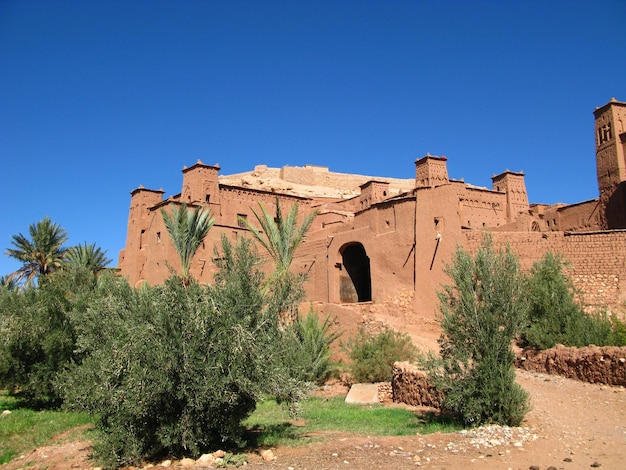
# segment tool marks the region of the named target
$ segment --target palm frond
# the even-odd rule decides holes
[[[199,247],[211,228],[214,224],[214,220],[209,210],[206,210],[202,207],[197,207],[190,211],[184,202],[180,207],[173,206],[171,216],[162,208],[161,213],[170,238],[179,257],[181,264],[183,281],[187,283],[190,279],[190,273],[191,263]]]

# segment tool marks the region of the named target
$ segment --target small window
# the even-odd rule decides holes
[[[162,233],[158,232],[156,234],[156,239],[157,243],[160,243],[161,241],[161,234]]]
[[[210,196],[211,195],[207,194],[205,196],[205,203],[208,204],[210,203]]]
[[[246,228],[247,215],[245,214],[237,214],[237,223],[238,227],[242,228]]]

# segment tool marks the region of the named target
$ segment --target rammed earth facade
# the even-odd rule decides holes
[[[211,210],[216,223],[194,258],[191,273],[201,282],[212,283],[215,272],[214,260],[222,235],[232,239],[250,236],[240,218],[255,222],[253,212],[261,204],[273,212],[276,199],[285,211],[298,203],[300,218],[315,209],[320,212],[293,263],[293,270],[308,273],[307,300],[334,303],[388,303],[399,297],[410,297],[415,314],[423,318],[433,318],[437,309],[437,289],[449,280],[443,270],[458,245],[471,251],[477,248],[485,231],[490,231],[496,245],[509,244],[526,270],[548,250],[561,253],[570,263],[569,271],[586,306],[623,306],[626,296],[626,103],[612,100],[594,111],[597,172],[599,198],[570,205],[529,204],[523,172],[506,171],[492,177],[492,188],[479,187],[448,177],[446,157],[427,155],[415,161],[415,177],[410,179],[375,177],[331,172],[328,168],[315,166],[274,168],[258,165],[249,173],[221,176],[219,165],[206,165],[200,161],[182,170],[183,180],[181,192],[164,200],[164,191],[140,187],[132,191],[126,245],[119,255],[119,270],[134,285],[162,283],[179,264],[159,211],[185,202],[189,206],[204,206]]]

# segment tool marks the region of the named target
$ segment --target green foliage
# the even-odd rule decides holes
[[[618,346],[626,346],[626,322],[622,321],[615,314],[611,318],[612,328],[611,341],[611,345]]]
[[[170,238],[179,257],[181,263],[182,271],[181,276],[182,282],[186,285],[191,282],[191,277],[190,270],[192,261],[200,245],[214,224],[214,220],[211,215],[210,211],[206,210],[202,207],[198,207],[192,210],[188,210],[187,205],[183,203],[180,208],[173,206],[171,216],[162,208],[161,213]]]
[[[304,239],[318,213],[315,211],[306,216],[300,226],[298,226],[298,204],[294,203],[285,218],[281,210],[278,198],[276,198],[276,216],[274,217],[267,211],[263,205],[259,203],[260,213],[252,210],[261,228],[254,227],[247,219],[240,219],[255,239],[268,253],[276,265],[271,276],[267,279],[265,288],[268,294],[269,306],[282,314],[289,313],[294,317],[294,310],[298,303],[304,296],[303,284],[306,278],[305,274],[295,274],[289,271],[296,251]]]
[[[559,344],[578,347],[593,344],[600,346],[616,344],[617,337],[613,332],[614,324],[619,330],[619,325],[605,314],[586,314],[581,307],[575,300],[575,291],[572,281],[564,272],[564,263],[560,255],[548,252],[542,259],[533,265],[528,282],[529,316],[529,326],[523,333],[523,338],[527,345],[543,349],[547,349]]]
[[[323,321],[311,309],[305,317],[300,317],[292,324],[288,326],[284,334],[286,339],[285,343],[287,347],[283,359],[283,363],[289,370],[291,376],[303,381],[323,384],[332,374],[336,366],[331,359],[331,344],[339,338],[340,333],[333,330],[333,322],[328,314]]]
[[[7,276],[0,276],[0,289],[13,290],[17,289],[19,287],[18,283],[15,278],[9,275],[5,275]]]
[[[260,287],[263,278],[256,267],[258,261],[248,240],[241,238],[233,248],[224,238],[215,287],[201,286],[194,282],[184,286],[179,278],[173,277],[160,287],[133,289],[124,282],[112,280],[106,288],[107,295],[101,297],[88,308],[77,328],[79,349],[86,356],[81,363],[68,371],[61,382],[67,404],[75,409],[87,411],[97,417],[102,437],[94,446],[95,456],[108,467],[136,463],[145,458],[164,453],[172,455],[196,455],[222,444],[242,444],[241,421],[253,411],[259,398],[268,393],[288,399],[301,396],[302,384],[290,378],[280,366],[276,356],[280,341],[277,317],[265,309]]]
[[[358,382],[377,382],[390,381],[393,373],[393,364],[397,361],[412,361],[416,359],[418,354],[417,348],[413,344],[409,336],[405,333],[387,329],[373,336],[366,333],[363,329],[359,329],[358,334],[349,339],[344,346],[351,361],[350,368],[353,379]]]
[[[84,245],[80,244],[69,248],[66,253],[65,260],[66,267],[74,269],[86,269],[95,274],[96,274],[105,269],[107,265],[113,261],[106,257],[106,249],[104,251],[93,243],[89,244],[85,243]]]
[[[458,413],[466,425],[478,426],[487,422],[518,426],[528,409],[528,395],[515,381],[514,361],[515,357],[511,349],[512,340],[521,332],[526,320],[524,281],[518,262],[509,250],[496,252],[493,248],[490,238],[486,237],[475,257],[458,248],[451,264],[445,269],[453,284],[444,286],[440,294],[440,319],[443,332],[439,340],[441,348],[441,357],[430,356],[424,363],[434,383],[445,395],[443,403],[444,408]]]
[[[327,432],[342,432],[365,436],[414,435],[418,433],[455,431],[461,428],[458,424],[444,423],[437,423],[419,416],[409,410],[380,405],[358,405],[345,403],[345,397],[336,397],[325,399],[312,397],[304,402],[301,416],[304,424],[296,426],[289,422],[290,418],[286,411],[272,400],[261,402],[255,411],[244,423],[255,437],[254,444],[259,446],[297,445],[309,441],[312,435]]]
[[[61,400],[55,384],[57,374],[69,364],[81,360],[75,349],[75,331],[71,318],[84,308],[97,293],[97,284],[92,274],[78,271],[73,272],[59,271],[42,278],[37,287],[27,286],[23,289],[0,289],[0,386],[18,395],[34,407],[52,407],[60,405]]]
[[[68,239],[67,234],[63,228],[46,217],[40,221],[29,226],[30,239],[21,233],[13,236],[11,243],[13,248],[7,249],[6,255],[19,261],[23,265],[16,271],[10,275],[18,282],[25,280],[28,284],[33,284],[38,277],[46,275],[57,270],[61,267],[66,250],[63,245]]]

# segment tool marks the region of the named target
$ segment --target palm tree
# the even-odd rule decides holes
[[[94,274],[96,274],[105,269],[108,264],[112,262],[112,260],[106,257],[106,250],[102,251],[101,248],[96,246],[95,243],[87,244],[86,241],[84,245],[80,244],[69,248],[66,253],[65,260],[68,265],[74,267],[81,267],[87,269]]]
[[[314,211],[307,215],[301,225],[298,227],[298,203],[292,205],[286,217],[283,217],[278,198],[276,198],[276,217],[271,216],[263,205],[259,202],[260,214],[251,209],[262,229],[255,228],[248,220],[243,218],[239,219],[268,253],[275,263],[275,269],[267,282],[267,288],[273,295],[273,301],[278,306],[279,312],[284,314],[284,310],[293,310],[296,303],[300,301],[303,295],[302,285],[305,278],[304,274],[295,276],[289,272],[295,253],[307,234],[318,211]]]
[[[259,202],[260,214],[251,209],[262,229],[255,228],[248,220],[243,218],[238,219],[251,231],[253,236],[267,251],[276,264],[275,270],[279,273],[287,272],[291,265],[296,250],[304,239],[310,228],[314,219],[318,215],[318,211],[314,211],[307,216],[300,227],[297,226],[298,204],[293,204],[285,218],[283,218],[278,199],[276,197],[276,218],[270,215],[263,205]]]
[[[19,282],[24,280],[31,285],[36,278],[46,275],[60,268],[67,250],[63,246],[68,238],[64,229],[58,224],[51,222],[50,218],[47,217],[29,227],[30,239],[20,233],[12,237],[11,244],[15,247],[8,249],[5,254],[23,263],[22,267],[9,276]]]
[[[206,210],[202,207],[198,207],[192,210],[188,210],[187,205],[183,203],[180,208],[173,206],[171,216],[163,209],[160,210],[171,240],[180,259],[182,270],[182,280],[184,285],[189,285],[192,278],[190,272],[191,263],[200,245],[215,222],[209,210]]]

